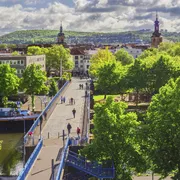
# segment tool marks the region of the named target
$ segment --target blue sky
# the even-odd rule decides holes
[[[118,32],[131,30],[148,29],[153,29],[153,25],[155,17],[155,12],[158,11],[161,29],[166,29],[169,31],[175,31],[180,32],[180,0],[111,0],[0,0],[0,10],[1,14],[0,23],[0,35],[18,30],[33,29],[59,29],[60,22],[63,21],[63,26],[65,30],[80,31],[112,32]]]

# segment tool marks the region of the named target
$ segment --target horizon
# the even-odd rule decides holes
[[[0,35],[2,35],[19,30],[28,30],[33,29],[42,30],[40,29],[54,30],[59,29],[60,23],[63,20],[63,29],[66,31],[71,31],[82,32],[82,28],[84,32],[104,32],[104,33],[132,31],[133,30],[150,29],[153,31],[154,27],[155,15],[156,11],[158,12],[160,24],[160,29],[166,30],[169,32],[180,32],[180,12],[180,1],[176,0],[168,0],[165,2],[161,0],[157,2],[155,0],[151,0],[147,2],[146,0],[23,0],[25,1],[19,0],[0,0],[1,21]]]

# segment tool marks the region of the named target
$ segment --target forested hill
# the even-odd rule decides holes
[[[105,43],[123,43],[140,42],[141,40],[145,43],[149,43],[151,38],[152,32],[144,30],[140,30],[142,31],[137,31],[114,33],[106,33],[88,32],[84,32],[64,31],[66,39],[65,40],[68,44],[77,43],[92,43],[96,44]],[[43,44],[50,43],[55,43],[57,38],[58,30],[25,30],[21,31],[16,31],[12,33],[10,33],[6,35],[0,36],[0,43],[13,44],[24,44],[41,43],[45,43]],[[176,41],[180,42],[180,33],[172,32],[162,32],[162,35],[167,39],[172,41]]]

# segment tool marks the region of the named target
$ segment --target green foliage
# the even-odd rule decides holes
[[[125,49],[121,49],[115,53],[116,59],[116,60],[121,62],[123,66],[124,65],[128,65],[133,63],[134,61],[134,57],[128,53]]]
[[[28,46],[27,54],[30,55],[40,55],[44,54],[44,51],[43,50],[48,48],[42,48],[38,46],[30,46],[29,48]]]
[[[70,80],[71,78],[71,73],[67,72],[64,72],[62,76],[62,79],[66,80]]]
[[[21,84],[24,89],[26,94],[31,95],[32,101],[32,107],[34,110],[34,96],[35,94],[39,94],[43,89],[46,89],[45,83],[47,79],[46,74],[45,72],[41,70],[41,65],[31,64],[25,70],[22,76],[22,79]]]
[[[93,121],[94,123],[94,128],[93,132],[94,136],[92,143],[84,148],[81,153],[86,156],[92,160],[95,160],[100,162],[104,160],[113,160],[115,166],[116,172],[116,178],[114,179],[121,180],[128,180],[132,179],[131,174],[132,170],[140,172],[146,167],[145,162],[140,152],[140,145],[137,138],[138,128],[140,124],[137,120],[137,117],[135,113],[126,113],[127,104],[120,102],[114,102],[112,97],[108,97],[105,104],[97,104],[94,109],[95,113]]]
[[[49,94],[50,98],[51,96],[55,96],[58,91],[58,87],[56,81],[53,79],[51,79],[50,83]]]
[[[2,145],[3,141],[1,139],[0,141],[0,151],[2,149]]]
[[[12,51],[12,56],[20,56],[19,52],[15,51],[13,53]]]
[[[10,101],[11,102],[7,102],[6,106],[9,108],[17,108],[17,106],[16,102]],[[22,101],[20,105],[21,107],[22,105]]]
[[[3,103],[5,107],[6,105],[8,100],[7,97],[12,94],[16,94],[18,90],[19,84],[19,79],[16,74],[16,70],[15,69],[10,67],[10,65],[6,64],[1,64],[0,67],[0,93],[3,98]]]
[[[160,89],[159,94],[154,95],[148,110],[147,117],[148,115],[149,132],[148,137],[148,148],[149,146],[148,153],[149,157],[154,164],[154,168],[155,172],[161,173],[165,177],[172,172],[175,172],[175,179],[180,179],[180,148],[179,150],[180,142],[180,123],[179,119],[180,113],[179,109],[180,105],[180,77],[175,81],[172,79],[164,86]]]
[[[90,76],[97,77],[98,75],[98,69],[104,66],[105,63],[111,63],[116,62],[115,57],[108,49],[107,47],[104,51],[103,49],[98,50],[98,53],[92,56],[90,60],[91,66],[90,64],[89,73],[92,75]]]

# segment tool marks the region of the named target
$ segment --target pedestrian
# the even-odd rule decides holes
[[[66,100],[65,96],[64,95],[63,100],[64,104]]]
[[[81,86],[83,90],[83,83]]]
[[[68,136],[70,134],[71,130],[72,127],[70,123],[68,123],[67,128],[68,132]]]
[[[60,101],[61,99],[61,105],[63,102],[63,96],[61,96]]]
[[[79,84],[79,89],[81,89],[81,84]]]
[[[71,96],[71,105],[73,105],[73,98]]]
[[[74,117],[75,119],[75,116],[76,112],[75,107],[72,111]]]
[[[87,89],[85,92],[85,97],[87,97]]]
[[[81,128],[77,127],[77,131],[78,139],[80,136],[80,129]]]

